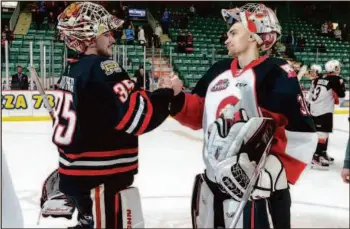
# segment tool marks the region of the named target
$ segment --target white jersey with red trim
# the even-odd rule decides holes
[[[310,105],[310,111],[313,116],[320,116],[329,113],[333,113],[335,108],[335,104],[339,104],[339,98],[345,98],[345,89],[344,80],[339,76],[331,74],[325,74],[324,77],[316,79],[313,83],[313,87],[309,101]]]
[[[277,122],[277,128],[275,136],[276,141],[271,148],[271,153],[277,154],[283,163],[286,170],[288,181],[294,184],[311,159],[317,144],[317,137],[312,118],[307,108],[296,74],[288,63],[282,59],[261,57],[250,64],[242,69],[238,69],[238,59],[221,61],[215,64],[200,80],[191,94],[181,94],[176,97],[175,102],[172,103],[171,114],[182,124],[195,129],[203,128],[205,133],[207,127],[219,117],[224,109],[231,107],[232,111],[241,109],[245,109],[249,117],[271,117]],[[209,179],[214,180],[209,173],[208,175]]]

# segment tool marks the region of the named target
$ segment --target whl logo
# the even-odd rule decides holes
[[[224,90],[229,86],[229,80],[227,79],[222,79],[224,80],[220,80],[211,88],[211,92],[214,92]]]

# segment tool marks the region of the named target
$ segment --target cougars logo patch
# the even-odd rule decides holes
[[[211,93],[212,92],[220,91],[226,89],[229,85],[229,80],[227,79],[221,79],[223,80],[219,80],[211,89]]]
[[[105,60],[107,61],[103,61],[100,66],[101,66],[102,70],[104,70],[106,74],[106,75],[110,75],[114,73],[118,73],[122,72],[122,70],[120,66],[117,62],[110,60]]]

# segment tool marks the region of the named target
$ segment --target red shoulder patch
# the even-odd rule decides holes
[[[297,77],[297,75],[293,68],[289,64],[285,64],[280,66],[287,74],[288,76],[288,78],[292,78]]]

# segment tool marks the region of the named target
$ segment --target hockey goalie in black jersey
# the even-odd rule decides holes
[[[169,103],[174,95],[170,79],[164,79],[164,87],[152,92],[142,90],[130,79],[126,71],[116,62],[111,59],[113,45],[115,41],[111,32],[121,26],[123,22],[111,15],[100,5],[88,2],[77,2],[68,6],[63,13],[59,15],[57,27],[67,46],[81,54],[78,59],[69,64],[59,82],[57,92],[58,98],[55,108],[55,117],[53,127],[53,142],[57,146],[59,154],[58,177],[56,171],[46,180],[42,200],[42,214],[49,215],[59,214],[69,215],[74,207],[78,209],[79,224],[74,228],[123,228],[144,227],[139,194],[137,188],[132,187],[134,176],[138,170],[138,136],[152,130],[160,125],[169,116]],[[59,187],[53,186],[59,177]],[[126,218],[132,211],[132,221]]]
[[[317,143],[317,137],[312,117],[309,112],[295,72],[285,60],[266,56],[259,56],[259,50],[269,50],[281,34],[281,28],[274,12],[263,4],[247,4],[242,7],[228,10],[222,10],[222,14],[229,27],[225,43],[230,54],[234,59],[220,60],[211,67],[198,82],[190,95],[180,91],[182,86],[172,85],[176,94],[171,105],[171,115],[183,125],[196,130],[203,129],[204,135],[204,144],[203,151],[206,170],[195,178],[192,200],[192,222],[194,228],[231,228],[238,225],[238,228],[271,228],[290,228],[290,217],[291,197],[289,191],[289,184],[295,184],[303,171],[310,162]],[[245,192],[250,200],[243,211],[242,220],[237,224],[233,221],[238,205],[243,199]],[[268,152],[265,165],[260,173],[255,171],[260,156]],[[253,176],[259,176],[252,192],[248,192],[248,185]]]
[[[344,79],[340,76],[341,66],[340,62],[337,60],[329,60],[325,65],[325,69],[327,73],[321,77],[316,78],[312,83],[312,90],[309,97],[310,111],[314,119],[315,124],[318,136],[318,143],[317,148],[314,154],[312,162],[312,168],[326,170],[330,167],[328,166],[333,163],[334,159],[328,155],[327,151],[329,138],[329,133],[331,133],[333,129],[333,116],[335,104],[339,104],[339,98],[345,98],[345,84]]]

